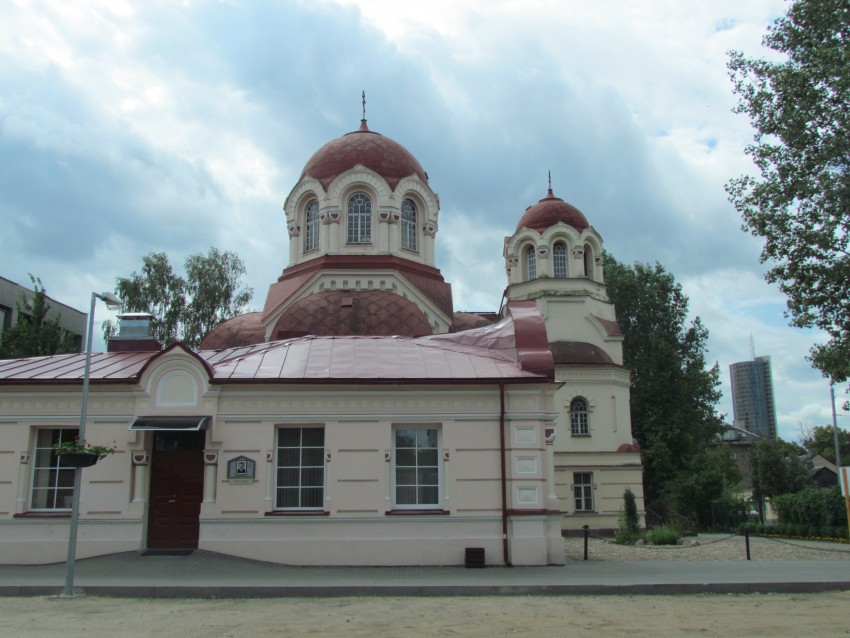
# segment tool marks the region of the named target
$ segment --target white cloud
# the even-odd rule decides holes
[[[722,186],[730,177],[753,170],[742,150],[752,137],[746,118],[730,113],[735,102],[725,65],[729,48],[762,56],[759,43],[767,25],[787,8],[784,0],[683,3],[670,0],[612,0],[590,3],[573,0],[437,0],[425,4],[366,0],[275,3],[14,2],[0,6],[0,160],[7,169],[0,177],[0,253],[4,254],[3,275],[25,283],[27,271],[42,277],[52,297],[80,308],[87,307],[90,291],[109,288],[113,278],[139,268],[144,253],[166,250],[175,264],[211,245],[236,251],[246,260],[256,308],[287,262],[288,243],[281,205],[310,155],[323,143],[357,127],[360,90],[367,89],[369,126],[401,142],[422,162],[442,200],[437,262],[453,287],[457,309],[496,310],[505,284],[502,242],[526,208],[545,195],[547,171],[552,170],[555,193],[580,208],[621,261],[660,262],[681,281],[711,334],[709,358],[719,360],[728,397],[728,363],[748,358],[748,335],[754,333],[759,354],[772,355],[782,435],[792,436],[798,422],[823,418],[824,384],[802,358],[819,334],[790,329],[782,316],[784,299],[761,279],[760,242],[741,231],[739,217],[727,200]]]

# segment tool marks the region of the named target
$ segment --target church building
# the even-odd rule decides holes
[[[86,439],[94,444],[115,446],[116,453],[81,471],[69,466],[51,447],[78,434],[85,355],[67,355],[0,361],[0,563],[44,563],[64,560],[75,471],[83,472],[77,557],[127,551],[201,549],[290,565],[452,565],[480,555],[487,564],[538,565],[564,563],[562,533],[615,528],[626,487],[642,501],[640,449],[632,437],[629,410],[629,371],[623,366],[621,333],[603,282],[602,239],[581,212],[551,192],[520,215],[515,233],[505,239],[506,293],[489,313],[455,312],[450,284],[444,280],[434,257],[441,203],[420,163],[401,144],[369,129],[365,118],[358,129],[326,144],[310,158],[284,204],[289,243],[289,262],[268,291],[263,310],[236,317],[216,327],[195,352],[178,343],[163,349],[149,337],[143,317],[126,315],[106,352],[92,355]]]

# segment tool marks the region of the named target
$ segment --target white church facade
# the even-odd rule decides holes
[[[440,202],[419,162],[400,144],[369,129],[364,119],[359,129],[326,144],[311,157],[284,204],[289,241],[288,265],[269,289],[263,310],[234,318],[217,327],[194,352],[177,343],[164,350],[144,336],[124,331],[92,359],[86,440],[115,447],[116,453],[82,470],[78,558],[124,551],[199,549],[288,564],[365,565],[463,564],[473,550],[489,564],[537,565],[564,563],[562,535],[588,525],[595,530],[615,528],[626,487],[642,498],[640,451],[630,432],[629,372],[622,364],[622,336],[604,286],[601,238],[580,211],[550,193],[525,212],[503,248],[507,275],[505,302],[491,313],[455,312],[451,292],[434,261]],[[74,438],[79,421],[84,355],[0,361],[0,563],[53,563],[64,559],[75,469],[65,467],[50,446]]]

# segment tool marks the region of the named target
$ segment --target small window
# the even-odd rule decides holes
[[[571,434],[574,436],[585,436],[589,435],[588,413],[588,405],[585,399],[578,397],[572,400],[570,404],[570,414]]]
[[[70,510],[72,506],[74,487],[75,468],[59,466],[58,455],[51,449],[54,444],[73,441],[79,431],[74,428],[64,428],[62,429],[37,429],[35,444],[30,507],[34,510]]]
[[[314,510],[323,508],[324,484],[324,427],[285,427],[278,430],[277,453],[276,508],[291,510]]]
[[[593,473],[574,473],[573,486],[575,505],[575,512],[593,512]]]
[[[394,508],[433,509],[440,506],[440,480],[439,429],[431,427],[418,427],[414,428],[398,428],[394,430]]]
[[[318,201],[312,200],[307,206],[305,211],[304,230],[304,253],[318,249],[319,245],[320,222],[319,219],[319,206]]]
[[[357,192],[350,197],[348,201],[348,212],[347,243],[351,244],[366,243],[371,243],[371,221],[372,209],[371,200],[365,193]]]
[[[584,273],[586,277],[593,279],[593,253],[591,248],[589,245],[585,245],[584,250]]]
[[[401,212],[401,232],[402,248],[413,251],[417,251],[417,214],[416,207],[413,201],[406,198],[403,202]]]
[[[559,242],[554,245],[553,256],[554,278],[567,278],[567,272],[566,245],[562,242]]]
[[[526,249],[526,258],[527,278],[528,282],[537,278],[536,261],[536,256],[534,247],[530,247]]]

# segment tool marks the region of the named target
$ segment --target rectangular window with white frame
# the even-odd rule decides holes
[[[314,427],[282,427],[277,430],[276,469],[276,493],[275,508],[283,510],[313,510],[322,509],[324,505],[325,468],[324,427]]]
[[[575,506],[575,512],[593,512],[593,474],[588,472],[576,472],[573,476],[573,487]]]
[[[53,429],[36,429],[32,469],[32,480],[30,506],[32,510],[71,511],[74,489],[75,468],[59,466],[59,457],[51,447],[56,444],[73,441],[78,433],[78,428],[57,428]]]
[[[393,429],[393,445],[394,471],[393,482],[394,492],[393,507],[399,509],[435,509],[440,507],[441,479],[440,454],[440,428],[431,426],[404,426]]]

